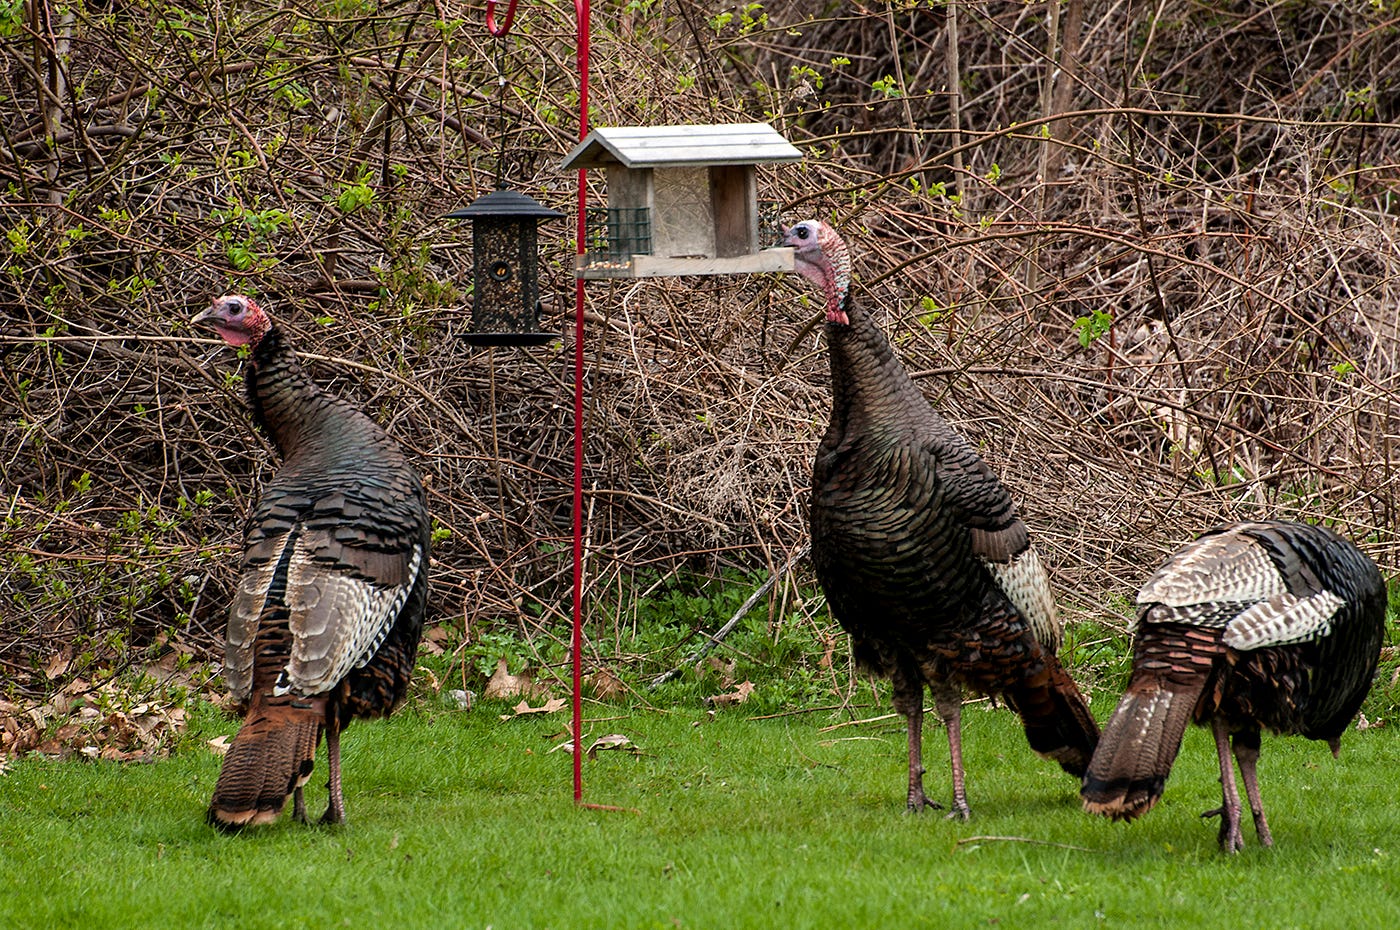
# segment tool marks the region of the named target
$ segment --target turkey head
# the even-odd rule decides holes
[[[848,250],[838,233],[824,221],[806,220],[796,224],[785,232],[782,244],[794,249],[795,270],[821,288],[826,302],[827,321],[841,325],[849,325],[845,304],[850,284],[850,259]]]
[[[253,299],[241,295],[225,295],[215,299],[211,306],[194,317],[192,323],[206,323],[216,330],[229,345],[236,347],[246,345],[255,346],[272,325],[270,319]]]

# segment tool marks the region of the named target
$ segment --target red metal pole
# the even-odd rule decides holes
[[[576,276],[575,291],[574,363],[573,491],[572,513],[573,527],[572,624],[571,650],[572,668],[572,693],[573,791],[576,804],[582,801],[582,720],[581,687],[583,598],[583,534],[584,382],[585,359],[584,344],[584,315],[585,301],[584,280]],[[580,140],[588,134],[588,103],[590,15],[589,0],[574,0],[576,16],[576,57],[579,80]],[[579,259],[585,254],[586,169],[580,169],[578,177],[576,247]],[[502,38],[509,32],[515,15],[517,0],[509,0],[504,21],[498,24],[495,18],[495,0],[486,0],[486,27],[491,36]]]
[[[584,314],[585,302],[584,279],[576,276],[575,287],[573,528],[572,722],[574,799],[577,804],[582,801],[582,716],[581,698],[583,554],[584,364]],[[575,0],[577,69],[579,74],[580,140],[588,134],[588,96],[590,13],[588,0]],[[576,233],[576,252],[581,259],[585,252],[586,170],[580,168],[578,178]]]
[[[497,24],[495,17],[495,0],[487,0],[486,13],[486,27],[489,34],[497,38],[502,38],[509,32],[515,15],[518,0],[509,0],[503,23]]]

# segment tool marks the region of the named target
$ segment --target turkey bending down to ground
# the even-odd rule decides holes
[[[302,788],[310,775],[322,731],[326,734],[330,799],[322,823],[344,823],[338,736],[353,718],[386,716],[403,700],[415,663],[428,590],[430,524],[422,482],[395,442],[379,426],[347,402],[320,389],[303,372],[281,331],[252,299],[237,295],[220,297],[194,320],[212,326],[229,345],[250,347],[245,386],[255,422],[272,438],[284,462],[247,520],[240,577],[229,612],[224,675],[232,696],[247,714],[227,752],[206,818],[224,831],[276,820],[291,793],[297,821],[306,820]]]
[[[795,249],[796,271],[822,288],[834,402],[829,427],[816,452],[810,503],[811,559],[833,614],[852,638],[853,656],[860,666],[893,680],[894,708],[908,720],[908,808],[940,807],[924,795],[921,745],[924,689],[928,684],[948,733],[954,803],[948,817],[969,817],[961,752],[960,716],[963,688],[1004,699],[1021,716],[1030,746],[1077,778],[1084,774],[1099,733],[1084,699],[1055,656],[1062,634],[1045,571],[1006,489],[973,448],[928,403],[895,356],[889,342],[851,295],[849,252],[839,235],[826,223],[808,219],[787,230],[782,243]]]
[[[1147,812],[1158,801],[1189,722],[1211,725],[1218,753],[1222,787],[1221,822],[1218,842],[1226,853],[1242,849],[1241,806],[1230,755],[1238,762],[1261,846],[1273,844],[1260,799],[1256,770],[1262,729],[1327,741],[1336,755],[1341,735],[1358,711],[1373,681],[1384,631],[1387,594],[1377,566],[1350,543],[1324,528],[1289,522],[1259,522],[1216,528],[1178,550],[1140,589],[1131,675],[1124,695],[1106,727],[1081,789],[1086,811],[1128,821]]]

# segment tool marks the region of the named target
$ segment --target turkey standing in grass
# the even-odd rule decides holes
[[[1354,546],[1325,528],[1288,522],[1259,522],[1216,528],[1178,550],[1140,589],[1131,678],[1089,767],[1082,790],[1085,810],[1117,820],[1131,820],[1149,811],[1161,795],[1188,723],[1211,724],[1218,754],[1222,788],[1221,824],[1218,843],[1226,853],[1242,849],[1241,806],[1229,752],[1238,762],[1261,846],[1273,844],[1261,803],[1256,771],[1262,729],[1327,741],[1335,756],[1341,735],[1361,706],[1374,677],[1384,630],[1386,591],[1378,568]]]
[[[815,456],[810,507],[812,563],[834,615],[851,636],[854,658],[863,667],[893,680],[894,706],[908,721],[908,808],[939,807],[924,795],[921,750],[924,685],[929,685],[948,734],[953,786],[952,817],[969,817],[961,753],[960,714],[963,688],[1002,698],[1021,715],[1030,746],[1078,778],[1090,760],[1099,732],[1082,696],[1054,656],[1063,635],[1044,569],[1006,489],[974,450],[927,402],[892,352],[889,342],[850,294],[850,259],[844,242],[828,224],[809,220],[787,229],[782,243],[795,249],[796,270],[823,289],[833,394],[832,420]]]
[[[296,820],[306,820],[302,787],[309,778],[322,731],[327,741],[330,801],[322,822],[345,822],[340,776],[339,735],[352,718],[386,716],[403,700],[415,663],[427,597],[430,524],[422,482],[395,442],[378,425],[345,401],[320,389],[305,375],[279,329],[253,300],[239,295],[220,297],[193,321],[210,324],[228,344],[251,349],[245,380],[254,419],[274,441],[284,461],[247,521],[241,575],[229,613],[224,675],[233,697],[247,713],[228,751],[206,816],[210,823],[226,831],[275,820],[292,793]]]

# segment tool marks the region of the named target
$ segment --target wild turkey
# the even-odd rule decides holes
[[[1324,528],[1290,522],[1259,522],[1216,528],[1178,550],[1139,590],[1132,673],[1124,695],[1109,721],[1081,788],[1085,810],[1117,820],[1131,820],[1149,811],[1161,795],[1188,722],[1211,725],[1218,754],[1222,787],[1221,822],[1218,844],[1228,853],[1242,849],[1241,806],[1230,758],[1230,743],[1239,766],[1261,846],[1273,844],[1261,802],[1256,771],[1262,729],[1327,741],[1335,756],[1340,737],[1366,697],[1377,665],[1386,611],[1386,589],[1377,567],[1350,543]]]
[[[1078,779],[1092,755],[1099,732],[1082,696],[1055,656],[1063,634],[1043,567],[1007,490],[973,448],[930,406],[896,358],[887,339],[850,294],[850,257],[842,238],[827,223],[808,220],[786,231],[783,242],[795,250],[796,270],[823,289],[833,396],[831,421],[814,460],[810,509],[811,559],[833,613],[852,638],[853,655],[860,666],[893,680],[894,706],[908,724],[908,808],[938,807],[923,792],[921,746],[924,685],[929,685],[948,734],[953,786],[951,817],[969,817],[961,752],[960,712],[964,687],[1003,699],[1021,715],[1030,746]]]
[[[326,734],[330,800],[322,822],[345,822],[340,776],[339,735],[352,718],[386,716],[403,700],[415,663],[428,589],[430,526],[422,482],[395,442],[376,424],[345,401],[320,389],[303,372],[281,331],[252,299],[238,295],[221,297],[193,320],[212,326],[228,344],[251,349],[245,381],[254,420],[272,438],[284,461],[247,520],[240,578],[229,613],[224,674],[231,694],[247,714],[228,751],[206,816],[210,823],[226,831],[277,820],[289,793],[295,796],[295,819],[306,821],[302,787],[310,776],[322,730]]]

